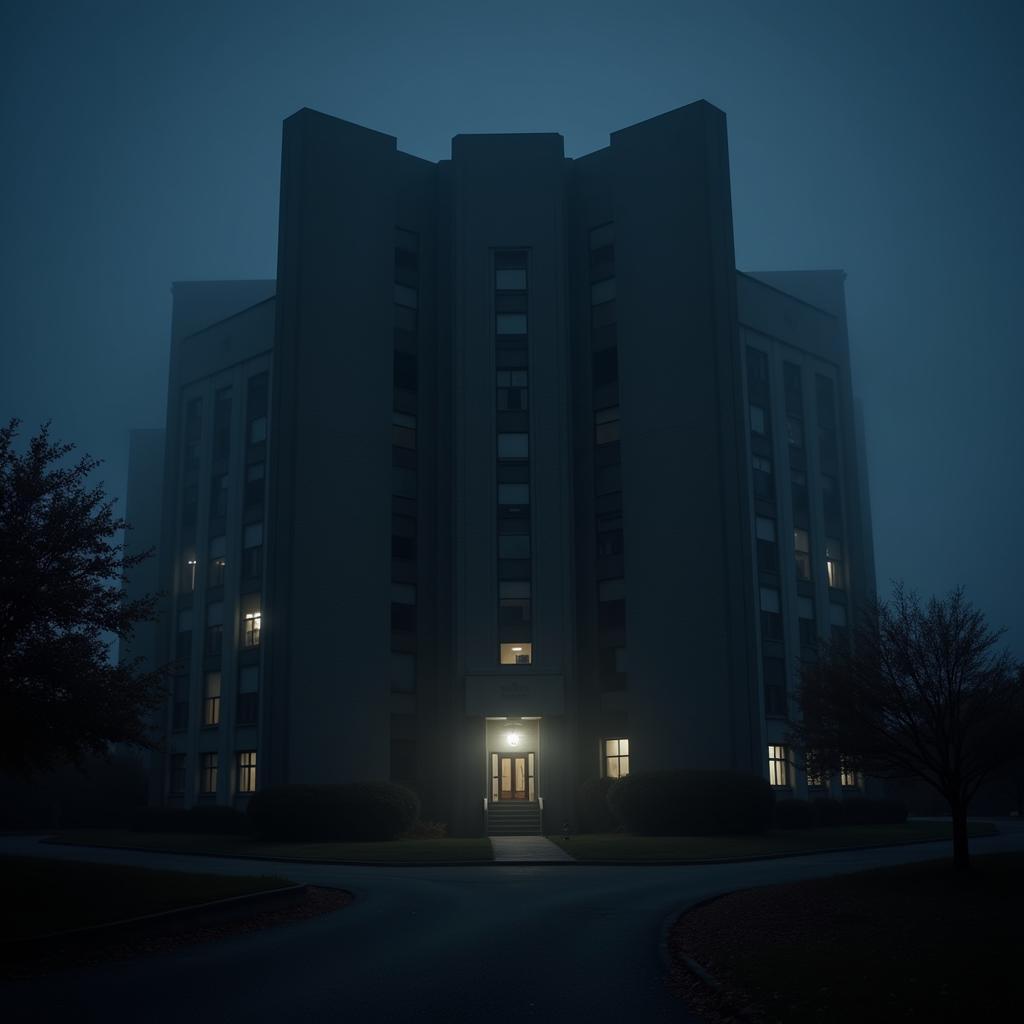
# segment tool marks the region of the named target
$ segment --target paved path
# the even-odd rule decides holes
[[[495,862],[529,862],[574,861],[571,856],[544,836],[536,835],[491,837],[491,843]]]
[[[411,868],[307,865],[39,845],[29,838],[0,837],[0,852],[234,874],[279,873],[301,882],[344,886],[357,897],[351,907],[316,919],[125,962],[69,971],[0,987],[0,1015],[12,1024],[61,1021],[145,1024],[262,1024],[411,1022],[415,1024],[566,1022],[633,1024],[692,1022],[683,1004],[665,987],[661,943],[664,928],[686,905],[735,888],[837,874],[875,866],[949,856],[948,842],[722,865],[610,867],[580,865]],[[1002,836],[971,841],[975,853],[1024,848],[1024,828],[1011,824]]]

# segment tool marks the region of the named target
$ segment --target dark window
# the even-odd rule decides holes
[[[418,234],[401,228],[395,228],[395,267],[412,272],[418,269]]]
[[[804,444],[803,433],[803,425],[801,420],[791,417],[787,417],[786,423],[787,439],[789,446],[796,448],[802,448]]]
[[[797,527],[794,531],[794,544],[796,575],[798,580],[811,580],[811,573],[810,539],[808,531]]]
[[[262,506],[264,499],[265,475],[265,462],[250,463],[246,468],[245,499],[245,508],[250,509]]]
[[[596,410],[594,414],[595,432],[595,444],[599,446],[613,443],[620,440],[620,411],[618,405]]]
[[[792,504],[795,513],[809,514],[809,501],[807,479],[806,473],[802,471],[792,470],[791,477]]]
[[[199,468],[201,435],[202,431],[202,402],[200,398],[190,400],[187,404],[185,414],[184,441],[184,465],[185,473],[197,472]]]
[[[402,560],[411,561],[415,560],[417,551],[416,536],[416,521],[415,517],[392,514],[392,527],[391,550],[392,558]]]
[[[783,640],[780,594],[778,589],[766,587],[760,587],[760,602],[762,638],[766,640],[779,642]]]
[[[784,361],[783,368],[785,399],[786,416],[802,420],[803,414],[801,372],[800,366]]]
[[[262,576],[263,536],[263,523],[252,523],[245,526],[243,535],[242,574],[242,579],[252,579]]]
[[[499,584],[499,621],[502,626],[519,626],[530,622],[531,616],[531,585],[529,581],[517,580],[501,580]]]
[[[187,675],[179,675],[174,678],[173,687],[172,722],[172,729],[176,731],[184,730],[188,727],[189,711],[189,679]]]
[[[758,569],[763,572],[778,572],[778,552],[775,520],[757,515],[755,524],[756,530]]]
[[[201,755],[200,790],[202,794],[213,794],[217,791],[218,771],[218,757],[216,753],[207,752]]]
[[[229,479],[227,474],[220,474],[212,477],[210,495],[210,519],[221,519],[225,517],[227,512]]]
[[[410,693],[415,692],[416,686],[416,665],[415,656],[410,653],[391,651],[391,692]]]
[[[169,791],[171,795],[183,795],[185,791],[186,779],[186,765],[185,754],[179,753],[171,755],[170,762],[170,768]]]
[[[621,464],[616,464],[598,467],[595,473],[595,491],[598,495],[622,491]]]
[[[413,782],[416,777],[416,752],[415,719],[412,715],[392,715],[390,733],[390,780],[398,782]]]
[[[812,597],[800,596],[798,600],[798,619],[801,646],[813,648],[817,643],[817,636],[814,601]]]
[[[823,510],[826,528],[835,533],[841,532],[842,526],[842,512],[838,478],[827,474],[822,474],[821,479]]]
[[[599,677],[602,691],[620,690],[626,687],[625,647],[613,647],[601,648],[599,654]]]
[[[502,460],[519,460],[528,458],[529,452],[529,435],[525,433],[498,433],[497,438],[497,459]]]
[[[497,407],[499,411],[522,411],[528,409],[528,372],[524,370],[499,370],[496,375],[497,379]]]
[[[207,579],[207,586],[210,588],[223,586],[225,577],[226,563],[226,540],[224,536],[212,537],[209,543],[209,556]]]
[[[594,387],[601,387],[612,384],[618,379],[617,345],[592,353],[592,375]]]
[[[215,459],[222,459],[228,456],[230,449],[231,388],[221,388],[215,392],[214,419],[213,455]]]
[[[785,717],[787,713],[785,661],[781,658],[770,657],[763,659],[764,701],[766,715],[778,717]]]
[[[182,490],[182,524],[184,528],[194,527],[197,519],[199,499],[199,489],[197,483],[187,483]]]
[[[411,391],[417,391],[417,359],[414,353],[395,351],[393,369],[393,387]]]
[[[597,552],[597,557],[609,557],[622,554],[623,550],[623,530],[622,517],[620,512],[598,515],[596,522]]]
[[[259,698],[259,667],[255,665],[247,665],[240,669],[238,679],[238,694],[236,720],[238,725],[254,724],[258,721]]]
[[[416,627],[416,588],[412,585],[392,582],[391,587],[391,626],[393,630],[404,632],[414,632]]]
[[[762,500],[772,500],[774,493],[772,460],[755,454],[752,458],[753,486],[755,497]]]
[[[498,538],[499,559],[529,559],[531,547],[529,534],[521,533],[513,534],[500,534]]]
[[[218,601],[207,605],[206,614],[205,656],[209,658],[220,657],[223,647],[223,624],[224,608],[223,603]]]
[[[247,398],[246,415],[247,421],[266,416],[268,412],[268,388],[269,380],[267,372],[262,372],[249,378],[247,386]]]
[[[769,400],[769,364],[767,354],[751,346],[747,346],[747,372],[749,399],[751,403],[756,403],[767,407]]]
[[[392,466],[392,495],[408,498],[415,498],[417,491],[417,477],[416,470],[408,467],[398,466]]]
[[[410,449],[416,449],[416,433],[417,421],[415,415],[394,411],[392,418],[392,442],[394,446]]]
[[[601,581],[598,586],[598,626],[603,630],[622,629],[625,625],[625,604],[624,581],[622,578]]]

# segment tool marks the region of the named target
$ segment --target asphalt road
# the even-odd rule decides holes
[[[344,887],[356,896],[352,906],[318,918],[162,954],[15,982],[0,987],[0,1017],[8,1024],[64,1021],[199,1024],[206,1022],[344,1022],[348,1024],[387,1022],[576,1022],[625,1024],[695,1020],[667,986],[662,939],[667,924],[686,906],[724,891],[949,855],[948,842],[722,865],[661,867],[509,866],[408,868],[307,865],[39,845],[27,837],[0,837],[0,854],[24,854],[229,874],[281,873],[295,881]],[[1011,824],[996,838],[971,840],[974,853],[1024,848],[1024,826]]]

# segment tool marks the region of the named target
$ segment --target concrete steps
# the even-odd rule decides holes
[[[487,814],[487,835],[494,836],[541,835],[541,816],[539,802],[505,801],[490,804]]]

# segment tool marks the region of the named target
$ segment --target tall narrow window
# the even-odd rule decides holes
[[[205,677],[203,716],[203,724],[208,727],[217,726],[220,722],[221,690],[221,672],[208,672]]]
[[[496,374],[497,386],[497,407],[499,411],[525,411],[528,407],[528,370],[498,370]]]
[[[209,545],[209,552],[210,558],[208,566],[207,587],[223,587],[225,577],[226,561],[226,539],[223,535],[211,538]]]
[[[200,790],[204,795],[216,794],[218,778],[218,755],[214,752],[206,752],[201,755]]]
[[[243,539],[243,556],[242,575],[244,579],[256,579],[262,575],[263,549],[263,523],[259,522],[245,525]]]
[[[811,580],[811,574],[810,540],[808,530],[800,528],[794,528],[794,546],[796,575],[798,580]]]
[[[250,509],[262,506],[264,498],[265,468],[265,462],[250,463],[246,468],[245,499],[245,508]]]
[[[841,757],[840,762],[840,780],[841,786],[845,789],[861,788],[862,783],[862,775],[856,768],[850,758],[845,757]]]
[[[785,787],[789,786],[788,762],[786,746],[781,745],[769,745],[768,750],[769,782],[774,787]]]
[[[223,646],[223,629],[224,607],[223,603],[219,601],[207,605],[206,616],[205,657],[210,658],[220,657]]]
[[[391,625],[393,630],[404,632],[414,632],[416,624],[416,586],[395,582],[391,583]]]
[[[186,783],[186,755],[182,753],[171,754],[170,765],[169,791],[171,795],[180,796],[184,794]]]
[[[210,495],[210,518],[215,520],[224,518],[227,512],[229,479],[227,474],[219,474],[212,477]]]
[[[499,584],[499,614],[500,624],[504,626],[526,626],[531,620],[531,585],[529,580],[501,580]]]
[[[762,500],[771,500],[774,494],[773,479],[773,469],[771,460],[765,457],[754,455],[752,459],[753,487],[755,497]]]
[[[218,389],[215,394],[214,409],[214,421],[213,454],[214,459],[226,459],[230,450],[231,389],[231,387]]]
[[[620,778],[629,774],[630,768],[630,761],[629,742],[628,738],[614,738],[604,740],[604,767],[606,778]]]
[[[834,538],[826,538],[826,567],[829,587],[833,589],[845,589],[845,582],[843,568],[842,543]]]
[[[236,724],[241,725],[249,725],[256,724],[258,717],[259,695],[259,665],[246,665],[239,670],[238,683],[238,696],[236,712]]]
[[[780,594],[778,589],[765,587],[760,587],[761,626],[763,639],[771,641],[781,641],[783,637],[782,630],[782,619],[780,605]]]
[[[410,414],[394,411],[392,421],[392,444],[398,447],[416,449],[416,433],[417,423],[416,416]]]
[[[256,751],[241,751],[237,753],[238,763],[237,769],[238,775],[238,791],[241,795],[256,792]]]
[[[618,405],[596,410],[594,415],[595,431],[595,444],[600,446],[620,441],[620,411]]]
[[[758,569],[763,572],[778,572],[778,565],[776,531],[775,520],[757,515],[755,523],[757,543]]]
[[[261,639],[262,616],[261,607],[261,598],[259,594],[247,594],[242,597],[242,646],[246,649],[258,647]]]
[[[814,647],[817,643],[817,636],[814,600],[810,597],[800,596],[797,600],[800,642],[803,647]]]

